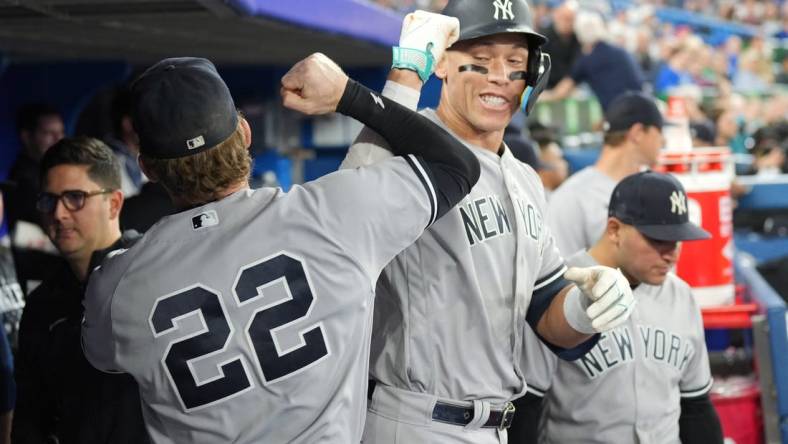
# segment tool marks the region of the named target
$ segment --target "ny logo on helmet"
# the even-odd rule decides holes
[[[511,0],[494,0],[493,4],[495,8],[494,19],[499,20],[507,20],[505,19],[514,20],[514,15],[512,11],[512,4]],[[501,17],[499,19],[499,12]]]
[[[671,212],[675,214],[681,215],[687,213],[687,202],[686,197],[683,192],[679,191],[673,191],[670,197],[671,205]]]

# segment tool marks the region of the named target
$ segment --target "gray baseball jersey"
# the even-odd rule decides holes
[[[537,364],[526,367],[526,377],[534,385],[535,393],[546,389],[544,416],[540,433],[544,442],[565,444],[580,443],[614,444],[619,443],[663,444],[679,443],[680,398],[696,397],[708,392],[712,382],[700,311],[687,284],[671,272],[661,286],[641,284],[633,290],[638,304],[629,320],[623,325],[603,334],[595,347],[579,360],[572,362],[557,360],[543,350],[534,352],[542,361],[535,360],[527,348],[526,361]],[[595,261],[585,250],[567,259],[568,265],[581,266],[597,265]],[[525,344],[540,345],[532,334]]]
[[[87,293],[83,343],[87,359],[100,370],[130,372],[139,384],[147,427],[154,443],[348,443],[360,441],[365,413],[370,331],[375,281],[384,265],[420,235],[434,216],[434,193],[427,192],[431,182],[412,155],[408,159],[398,157],[374,166],[332,174],[284,193],[277,189],[244,190],[212,203],[162,219],[131,249],[112,256],[92,275]]]
[[[479,400],[500,403],[511,400],[525,390],[525,383],[519,366],[526,315],[533,306],[544,307],[566,284],[562,277],[565,267],[549,229],[543,223],[545,201],[541,181],[531,168],[514,158],[507,147],[501,155],[469,145],[481,163],[481,178],[464,200],[426,231],[416,243],[401,253],[384,271],[378,283],[370,368],[371,377],[386,385],[461,401]],[[421,113],[448,130],[432,110],[425,110]]]
[[[617,182],[591,165],[572,175],[559,187],[552,194],[548,203],[546,219],[556,239],[557,246],[562,255],[569,256],[582,249],[590,248],[602,235],[605,229],[608,215],[607,211],[610,198]]]

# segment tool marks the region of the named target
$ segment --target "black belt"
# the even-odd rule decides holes
[[[438,401],[435,406],[432,412],[432,420],[449,424],[465,426],[471,422],[474,417],[474,411],[473,407],[459,406]],[[511,402],[507,402],[504,410],[497,410],[491,409],[488,419],[482,427],[504,429],[511,427],[515,411],[515,407]],[[368,399],[371,401],[377,382],[370,379],[368,389]]]

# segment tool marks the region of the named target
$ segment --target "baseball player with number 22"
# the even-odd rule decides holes
[[[378,281],[371,353],[369,403],[363,443],[506,443],[506,428],[514,415],[512,401],[524,392],[527,384],[519,365],[523,350],[523,328],[527,322],[559,357],[571,360],[583,355],[595,345],[599,334],[625,322],[635,304],[628,282],[619,271],[602,265],[567,269],[544,222],[545,200],[540,179],[531,168],[516,160],[503,142],[504,129],[520,106],[529,112],[549,74],[549,57],[539,50],[546,39],[533,31],[529,9],[524,0],[450,0],[441,15],[418,11],[406,16],[383,95],[415,110],[422,85],[433,72],[443,82],[438,109],[420,112],[461,140],[481,163],[481,179],[461,202],[388,265]],[[351,147],[342,167],[351,168],[383,161],[391,156],[384,140],[366,127]]]
[[[318,53],[298,63],[281,79],[284,106],[312,115],[337,110],[379,130],[401,156],[368,168],[337,172],[284,193],[278,188],[249,189],[250,126],[237,112],[229,90],[209,60],[191,58],[166,59],[149,68],[132,86],[134,125],[141,138],[141,163],[148,177],[161,182],[180,211],[161,220],[128,250],[113,252],[93,274],[86,295],[82,337],[86,357],[97,369],[130,373],[138,382],[147,429],[153,443],[249,443],[358,443],[361,437],[366,401],[370,333],[375,282],[385,264],[465,196],[479,177],[479,162],[459,142],[430,121],[348,79],[339,67]]]

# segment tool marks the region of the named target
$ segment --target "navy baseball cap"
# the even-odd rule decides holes
[[[189,156],[209,149],[228,139],[237,128],[238,116],[230,91],[211,62],[202,58],[183,57],[165,59],[148,68],[131,86],[132,112],[132,121],[140,140],[140,153],[153,158],[168,159]]]
[[[616,97],[610,104],[605,114],[604,130],[607,132],[618,131],[624,131],[639,123],[645,126],[653,126],[662,129],[663,125],[663,117],[656,104],[654,98],[646,94],[639,92],[626,92]]]
[[[715,136],[715,130],[713,126],[710,122],[690,122],[690,132],[693,138],[697,139],[706,143],[710,146],[714,146]]]
[[[681,241],[707,239],[711,237],[705,230],[689,221],[689,210],[685,190],[678,180],[671,175],[648,171],[644,171],[626,177],[614,188],[609,205],[608,215],[618,219],[625,224],[632,225],[645,236],[653,239],[665,241]]]

